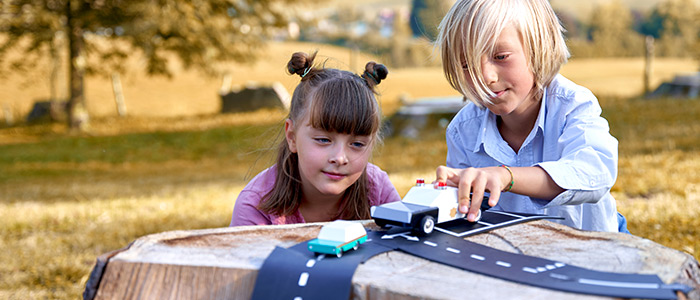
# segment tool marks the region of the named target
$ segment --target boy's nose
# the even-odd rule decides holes
[[[497,82],[498,79],[498,75],[495,66],[491,63],[487,61],[486,62],[482,62],[482,75],[484,79],[484,83],[487,85]]]

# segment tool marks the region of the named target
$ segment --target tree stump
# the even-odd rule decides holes
[[[103,255],[99,258],[84,292],[85,298],[107,299],[250,299],[258,271],[275,246],[288,247],[316,237],[323,223],[275,226],[253,226],[200,230],[164,232],[140,238],[124,249]],[[581,231],[545,220],[541,220],[499,229],[465,239],[505,251],[540,257],[594,270],[623,273],[656,274],[665,283],[682,283],[694,288],[687,298],[700,300],[700,266],[695,258],[688,254],[662,246],[652,241],[628,234]],[[602,297],[563,292],[524,285],[461,270],[396,251],[390,251],[376,256],[358,267],[353,278],[352,299],[599,299]],[[366,221],[365,226],[371,229],[377,229],[372,221]]]

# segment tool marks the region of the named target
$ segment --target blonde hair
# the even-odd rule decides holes
[[[301,76],[301,81],[294,90],[288,119],[292,120],[295,127],[307,116],[312,127],[330,132],[368,136],[372,136],[372,145],[380,141],[381,110],[375,98],[374,87],[387,77],[388,71],[386,66],[368,61],[363,74],[359,76],[348,71],[314,66],[315,53],[309,55],[302,52],[293,53],[286,70],[292,75],[296,74]],[[302,196],[301,179],[298,163],[298,155],[289,150],[287,140],[282,140],[278,148],[276,181],[271,191],[265,195],[264,199],[257,207],[264,212],[282,216],[290,215],[298,210]],[[370,206],[368,194],[369,182],[365,169],[357,181],[347,188],[342,197],[340,212],[333,219],[370,219]]]
[[[541,98],[544,89],[555,77],[570,55],[563,36],[564,28],[547,0],[458,0],[452,7],[440,23],[435,46],[441,52],[443,70],[451,86],[480,107],[490,103],[494,94],[487,86],[482,75],[481,64],[481,57],[494,55],[496,41],[504,28],[512,24],[518,31],[522,42],[525,55],[529,59],[528,66],[534,77],[535,84],[533,91],[535,99]]]

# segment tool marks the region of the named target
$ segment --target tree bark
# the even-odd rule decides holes
[[[278,226],[253,226],[200,230],[167,232],[141,237],[124,250],[101,257],[86,287],[86,294],[96,295],[96,299],[247,299],[251,297],[257,273],[265,259],[276,246],[287,247],[316,237],[322,224],[298,224]],[[662,246],[649,240],[626,234],[581,231],[547,221],[537,221],[495,230],[466,239],[505,251],[540,257],[594,270],[623,273],[657,274],[664,283],[682,283],[695,288],[687,298],[700,300],[700,267],[697,260],[688,254]],[[568,293],[524,285],[461,270],[396,251],[375,256],[359,266],[353,277],[352,299],[603,299],[596,296]],[[376,229],[374,222],[368,221],[365,226]],[[101,276],[100,284],[94,279]]]
[[[83,132],[86,131],[89,124],[89,118],[84,95],[84,77],[86,61],[84,51],[84,46],[85,42],[83,34],[83,27],[82,20],[73,16],[80,15],[86,4],[82,1],[74,1],[68,0],[66,6],[66,12],[68,32],[69,52],[69,58],[70,62],[69,69],[69,87],[69,100],[67,105],[68,123],[69,128],[73,131]]]

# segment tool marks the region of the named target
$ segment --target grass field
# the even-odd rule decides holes
[[[216,94],[221,82],[186,72],[174,77],[173,81],[125,76],[125,91],[131,117],[115,118],[108,83],[101,79],[90,79],[88,98],[95,116],[90,137],[67,135],[63,124],[26,125],[0,128],[0,258],[0,299],[74,299],[79,297],[97,255],[125,246],[139,236],[171,230],[227,227],[236,196],[250,177],[270,164],[269,148],[275,144],[284,112],[275,110],[241,114],[219,115]],[[635,234],[700,258],[700,146],[700,101],[674,100],[647,101],[633,98],[641,89],[641,59],[573,61],[561,72],[580,83],[589,84],[599,96],[613,134],[620,140],[619,176],[613,191],[620,211],[628,217],[630,230]],[[446,149],[443,133],[438,130],[421,142],[398,138],[387,139],[376,151],[373,161],[387,171],[402,196],[417,177],[432,178],[436,166],[444,163]],[[437,69],[390,70],[390,78],[381,85],[383,110],[388,114],[398,107],[398,96],[405,92],[412,97],[453,94]],[[314,49],[310,45],[294,44],[271,48],[272,59],[253,67],[235,69],[240,83],[251,80],[280,80],[290,91],[296,81],[276,67],[282,65],[291,49]],[[15,85],[0,90],[0,105],[33,93],[39,97],[46,89],[20,89],[22,78],[13,78]],[[655,79],[670,78],[675,70],[694,70],[695,62],[675,60],[659,60]],[[348,60],[348,53],[341,49],[329,47],[321,50],[341,62]]]

